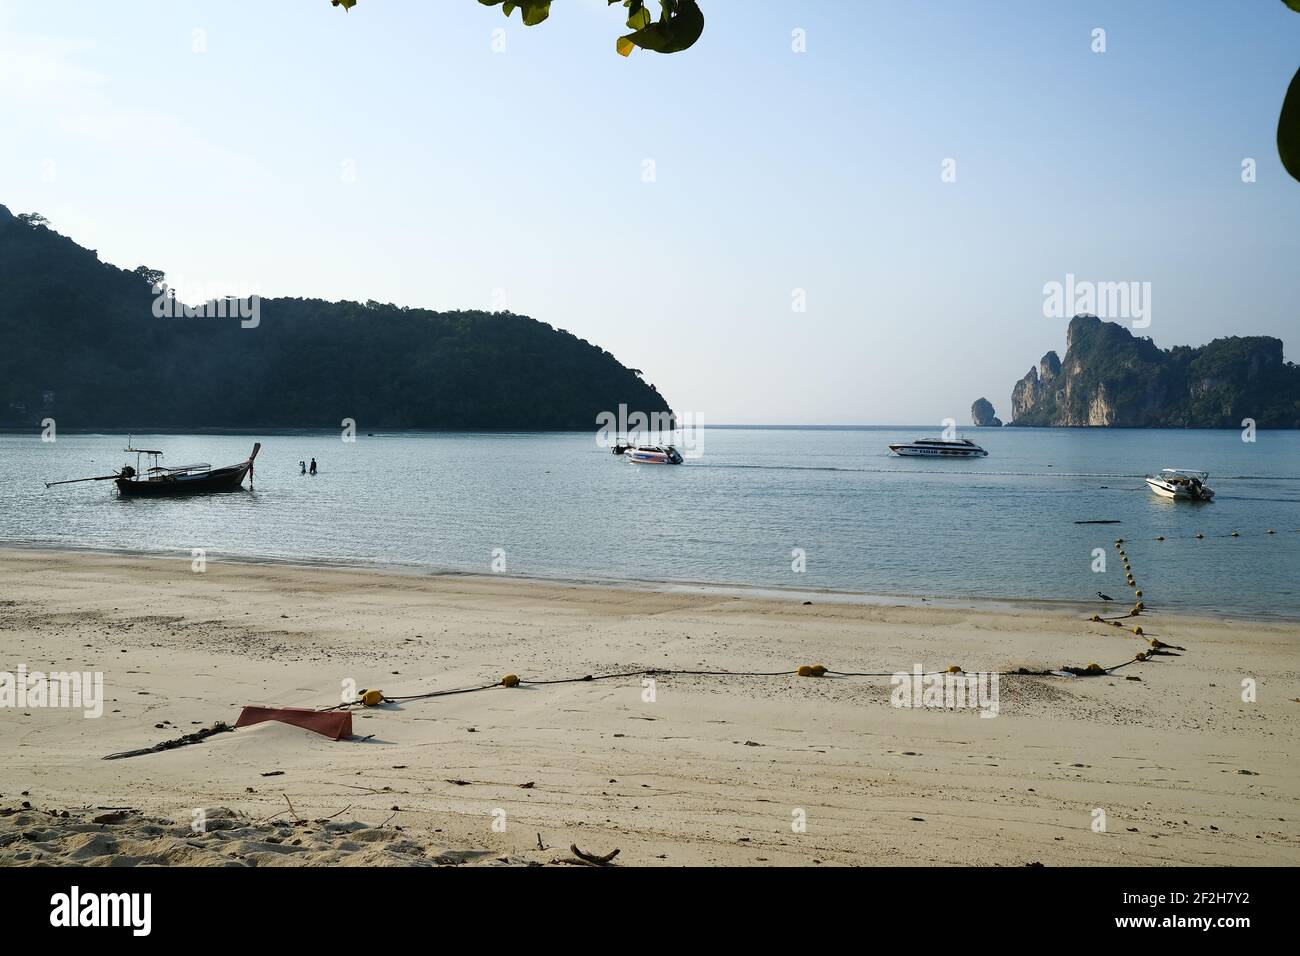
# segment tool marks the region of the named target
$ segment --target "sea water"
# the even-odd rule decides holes
[[[230,464],[246,458],[254,440],[262,441],[251,492],[173,499],[120,498],[109,481],[44,488],[44,481],[107,474],[129,461],[123,435],[0,435],[0,544],[138,551],[188,558],[201,548],[208,562],[235,559],[380,566],[584,580],[701,583],[950,601],[997,599],[1098,603],[1098,590],[1124,604],[1133,601],[1113,541],[1123,537],[1144,599],[1151,608],[1300,619],[1300,432],[1259,431],[1252,442],[1229,430],[967,429],[991,455],[973,460],[904,459],[888,453],[889,442],[938,435],[935,428],[873,426],[857,428],[707,428],[699,435],[699,456],[679,466],[634,465],[613,454],[590,433],[358,433],[350,443],[338,432],[133,436],[135,446],[164,449],[166,463]],[[1207,505],[1156,497],[1141,478],[1164,467],[1204,468],[1217,497]],[[319,475],[300,475],[299,461],[318,460]]]

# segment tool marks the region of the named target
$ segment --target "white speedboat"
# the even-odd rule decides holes
[[[906,457],[958,457],[963,458],[988,457],[988,452],[969,439],[944,440],[940,439],[918,439],[908,443],[894,443],[887,446],[894,454]]]
[[[1203,501],[1207,502],[1213,499],[1214,491],[1203,483],[1209,478],[1208,472],[1196,470],[1167,468],[1162,470],[1159,476],[1146,476],[1144,481],[1159,495],[1178,500]]]
[[[671,445],[645,445],[643,446],[622,446],[621,452],[616,445],[615,454],[623,454],[628,461],[641,464],[683,464],[683,456]]]

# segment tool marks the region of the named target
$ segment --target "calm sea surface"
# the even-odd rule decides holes
[[[887,442],[937,434],[924,426],[843,429],[706,429],[701,457],[678,467],[633,465],[597,446],[592,434],[384,433],[344,443],[337,433],[264,434],[252,492],[169,500],[120,499],[109,481],[44,489],[43,481],[108,473],[126,462],[124,435],[62,435],[52,444],[27,435],[0,435],[0,543],[188,554],[206,548],[210,562],[230,558],[408,566],[417,569],[487,573],[499,548],[508,574],[613,581],[697,582],[947,598],[1094,599],[1098,590],[1129,599],[1112,541],[1123,536],[1147,603],[1154,608],[1300,618],[1300,432],[1266,432],[1249,444],[1235,431],[967,429],[991,456],[973,461],[900,459],[887,453]],[[165,462],[227,464],[246,458],[254,437],[225,435],[136,435],[135,445],[166,450]],[[1165,466],[1208,469],[1218,497],[1209,505],[1169,501],[1149,493],[1140,476]],[[317,477],[300,476],[297,462],[315,457],[321,469]],[[1092,572],[1093,548],[1107,550],[1107,572]],[[806,571],[793,572],[793,548],[806,554]],[[1076,521],[1115,518],[1121,524],[1079,525]]]

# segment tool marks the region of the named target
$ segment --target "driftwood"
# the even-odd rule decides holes
[[[619,853],[621,849],[616,848],[611,852],[602,856],[586,853],[578,848],[576,844],[571,844],[570,851],[578,860],[587,865],[594,866],[608,866]]]

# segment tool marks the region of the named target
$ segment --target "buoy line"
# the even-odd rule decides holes
[[[383,703],[397,703],[505,688],[581,683],[637,677],[675,676],[759,677],[768,678],[793,676],[804,677],[884,678],[896,676],[897,671],[866,672],[840,671],[821,664],[804,664],[791,671],[743,671],[649,668],[575,677],[529,680],[512,673],[493,683],[410,695],[390,696],[376,690],[362,690],[356,700],[335,705],[324,710],[358,707],[373,707]],[[1045,677],[1105,675],[1135,663],[1146,662],[1165,649],[1184,650],[1150,637],[1147,651],[1139,651],[1131,658],[1108,668],[1092,662],[1082,668],[1065,664],[1059,671],[1035,670],[1023,667],[1008,671],[982,672],[999,678],[1025,676]],[[1095,613],[1089,621],[1106,623],[1129,630],[1136,636],[1145,637],[1143,626],[1137,625],[1127,628],[1123,621],[1140,616],[1146,607],[1142,600],[1143,592],[1137,585],[1124,545],[1124,538],[1114,542],[1123,564],[1127,582],[1134,592],[1136,604],[1125,614],[1105,618]],[[956,664],[943,671],[923,672],[920,677],[966,674],[965,670]]]
[[[1178,535],[1174,536],[1156,535],[1152,540],[1157,542],[1174,541],[1227,539],[1232,538],[1276,536],[1280,533],[1300,533],[1300,529],[1286,529],[1281,532],[1269,527],[1263,531],[1253,532],[1242,532],[1234,530],[1230,532],[1208,535],[1201,532],[1196,532],[1190,535]]]
[[[325,711],[355,707],[373,707],[383,703],[397,703],[505,688],[592,682],[633,677],[683,676],[756,677],[808,677],[887,678],[903,672],[915,677],[912,672],[887,671],[873,672],[840,671],[820,664],[804,664],[793,670],[758,672],[749,671],[689,670],[666,668],[653,668],[568,678],[530,680],[511,673],[496,682],[476,686],[435,691],[412,695],[391,696],[375,691],[363,691],[358,699],[329,707]],[[1156,646],[1169,647],[1152,640],[1152,652],[1142,653],[1121,663],[1108,667],[1092,664],[1082,668],[1066,665],[1058,670],[1034,670],[1024,667],[1008,671],[976,672],[1000,677],[1059,677],[1067,673],[1074,676],[1109,673],[1134,663],[1147,660]],[[945,670],[922,672],[919,677],[972,674],[955,664]],[[380,699],[369,702],[366,698],[378,693]]]
[[[684,676],[776,678],[793,676],[811,678],[837,677],[848,678],[891,678],[903,672],[867,672],[839,671],[819,663],[799,665],[795,670],[765,671],[738,671],[659,668],[648,668],[574,677],[528,680],[510,672],[492,683],[406,695],[390,696],[377,689],[361,689],[357,699],[318,709],[321,713],[358,707],[373,708],[383,704],[402,703],[499,689],[592,682],[637,677]],[[1106,668],[1094,662],[1082,666],[1064,665],[1058,670],[1033,670],[1023,667],[1007,671],[973,673],[999,677],[1072,677],[1105,676],[1130,665],[1149,661],[1157,655],[1186,649],[1164,643],[1153,637],[1147,640],[1148,650],[1137,652],[1132,658]],[[213,734],[235,730],[231,726],[219,721],[209,728],[146,748],[112,754],[102,759],[117,759],[160,752],[200,742]],[[1136,602],[1127,614],[1106,618],[1094,613],[1089,620],[1124,628],[1124,620],[1141,615],[1146,608],[1142,601],[1143,591],[1137,586],[1124,545],[1124,538],[1113,542],[1123,562],[1127,582],[1134,591]],[[921,672],[920,678],[969,674],[960,665],[952,665],[942,671]],[[1143,628],[1139,625],[1128,628],[1135,636],[1144,636]]]

